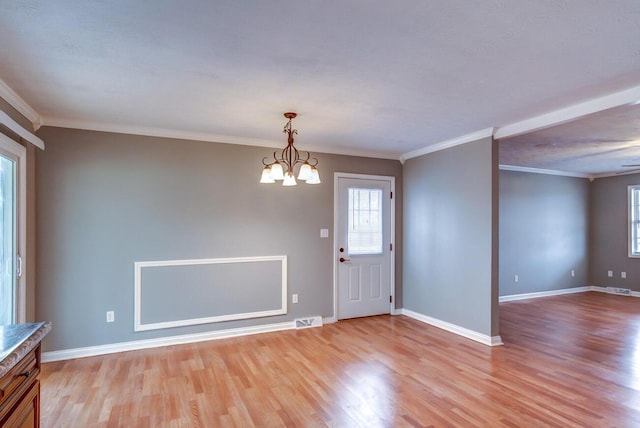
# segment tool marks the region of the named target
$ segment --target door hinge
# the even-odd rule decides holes
[[[390,294],[389,299],[389,303],[392,303],[392,297]]]
[[[393,192],[390,192],[390,199],[393,199]]]
[[[390,251],[393,251],[393,244],[390,244]]]

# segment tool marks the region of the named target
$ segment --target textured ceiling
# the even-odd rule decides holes
[[[631,105],[604,110],[567,123],[499,141],[500,164],[568,172],[589,175],[595,175],[628,171],[635,168],[623,167],[628,164],[640,164],[640,105]]]
[[[0,79],[40,114],[45,124],[101,129],[117,129],[171,135],[209,135],[215,141],[248,143],[283,142],[283,112],[292,110],[301,113],[294,123],[300,132],[297,141],[302,148],[341,153],[365,153],[392,157],[490,127],[499,127],[574,104],[640,85],[640,1],[605,1],[405,0],[395,1],[248,1],[202,0],[172,1],[0,0]]]

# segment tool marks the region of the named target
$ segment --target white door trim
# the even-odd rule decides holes
[[[339,203],[338,178],[349,178],[388,181],[390,182],[390,188],[393,195],[390,201],[390,239],[393,249],[390,253],[390,291],[392,298],[390,305],[390,314],[395,315],[398,313],[395,308],[396,297],[395,294],[395,255],[397,248],[395,242],[395,203],[396,199],[395,182],[395,177],[391,176],[370,175],[349,173],[334,172],[334,210],[333,233],[332,258],[333,258],[333,320],[324,320],[326,321],[338,321],[338,259],[336,256],[338,250],[336,246],[339,241],[337,226],[339,213],[338,207]]]

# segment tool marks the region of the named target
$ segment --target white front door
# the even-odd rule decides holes
[[[391,286],[392,282],[392,195],[393,177],[360,178],[350,174],[343,176],[336,174],[336,242],[335,254],[337,266],[337,319],[344,319],[390,313],[392,296]]]

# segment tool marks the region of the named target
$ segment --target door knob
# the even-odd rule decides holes
[[[349,260],[351,259],[347,258],[340,257],[339,261],[342,263],[346,261],[351,261]]]

